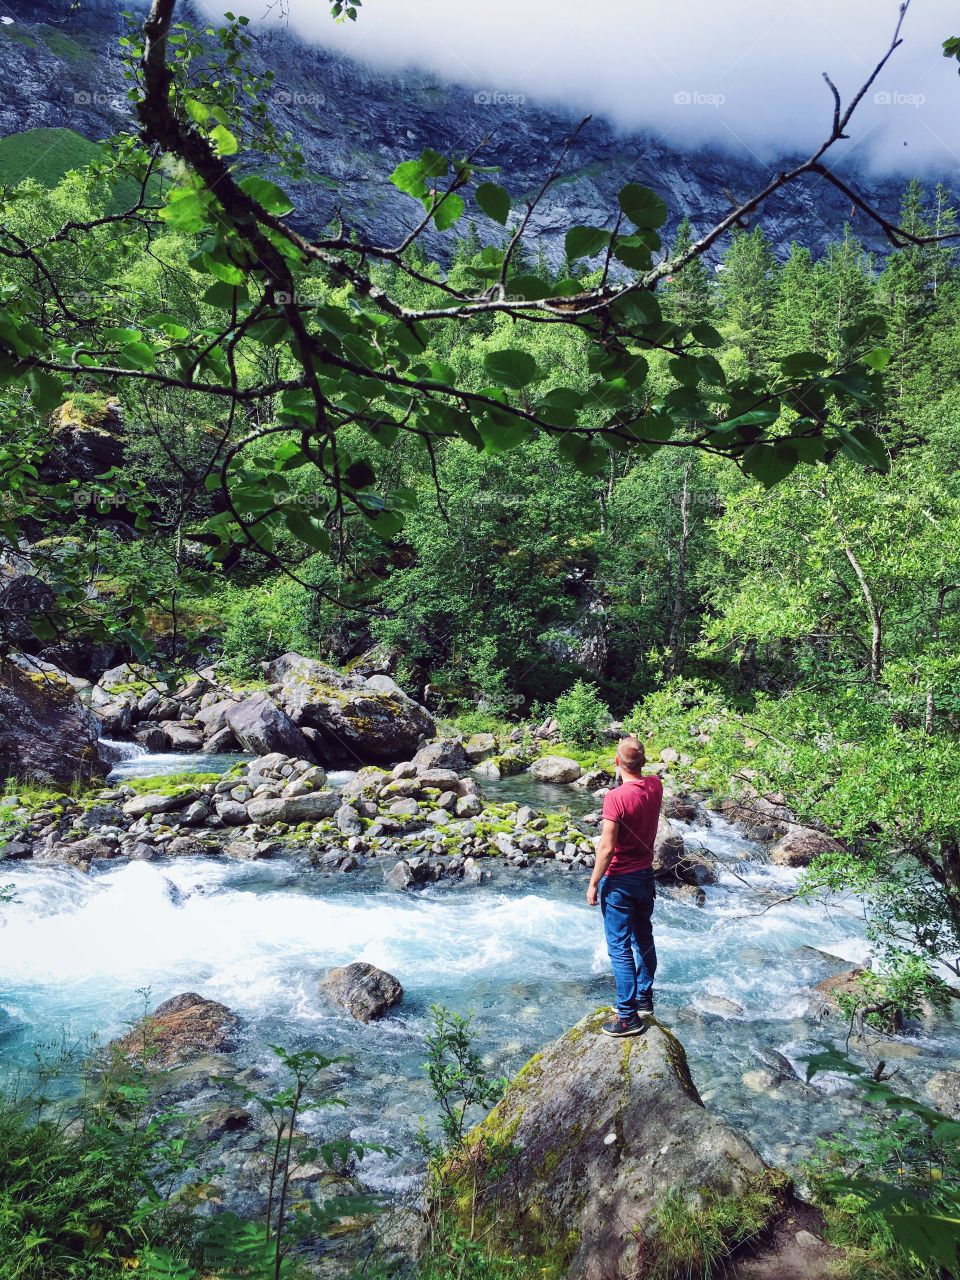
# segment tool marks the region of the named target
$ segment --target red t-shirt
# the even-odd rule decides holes
[[[631,779],[608,792],[603,800],[602,819],[619,823],[614,853],[607,871],[608,875],[624,874],[650,868],[653,864],[653,854],[663,794],[662,784],[658,776],[652,775],[635,780]]]

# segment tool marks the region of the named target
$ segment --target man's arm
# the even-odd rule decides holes
[[[606,873],[616,845],[619,822],[603,819],[601,835],[596,854],[594,867],[587,893],[587,903],[592,906],[597,904],[599,882]]]

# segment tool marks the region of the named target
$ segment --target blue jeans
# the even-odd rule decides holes
[[[657,959],[652,930],[652,916],[655,894],[653,869],[604,877],[599,884],[599,897],[608,951],[615,981],[618,1015],[626,1019],[636,1012],[639,998],[651,994]]]

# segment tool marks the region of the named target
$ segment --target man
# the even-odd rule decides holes
[[[587,896],[590,906],[600,903],[607,945],[615,980],[617,1000],[617,1015],[601,1028],[604,1033],[617,1037],[640,1035],[647,1027],[640,1015],[653,1013],[653,981],[657,964],[652,928],[652,915],[655,893],[653,853],[663,794],[662,784],[657,776],[642,776],[645,754],[641,743],[632,735],[620,738],[615,759],[623,782],[604,798],[602,830]]]

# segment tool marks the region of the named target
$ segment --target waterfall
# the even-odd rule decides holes
[[[102,759],[109,763],[115,763],[122,760],[130,760],[144,757],[149,754],[139,743],[132,741],[121,741],[100,737],[98,741],[98,751]]]

